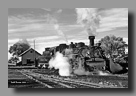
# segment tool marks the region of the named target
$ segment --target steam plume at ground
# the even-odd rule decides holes
[[[104,73],[103,71],[99,71],[98,74],[101,75],[110,75],[108,73]]]
[[[92,36],[96,35],[96,31],[99,26],[100,16],[100,14],[99,16],[96,8],[76,8],[77,18],[77,23],[78,23],[82,25],[83,25],[83,26],[85,30],[88,34],[90,36],[91,36],[94,35]]]
[[[71,71],[70,70],[70,65],[68,61],[68,58],[63,56],[64,55],[58,52],[54,55],[56,56],[50,60],[49,63],[49,68],[53,68],[54,66],[55,69],[59,69],[59,75],[62,76],[70,76]]]
[[[65,49],[65,55],[64,55],[61,53],[58,52],[54,55],[56,56],[52,58],[49,62],[49,68],[52,68],[59,69],[59,75],[62,76],[71,76],[72,74],[81,75],[91,75],[92,73],[88,71],[86,71],[83,64],[81,60],[81,58],[79,58],[79,62],[77,63],[78,65],[77,69],[76,67],[72,68],[72,63],[71,65],[70,60],[73,60],[72,49]]]
[[[73,70],[71,70],[74,74],[79,75],[90,75],[91,73],[85,70],[85,69],[82,64],[82,61],[80,60],[79,59],[78,66],[76,69],[72,69],[71,67],[69,68]],[[69,59],[67,60],[73,59],[73,50],[71,49],[65,49],[65,56]],[[72,66],[71,63],[70,66]],[[80,57],[80,59],[81,59],[81,58]],[[74,64],[74,66],[75,66],[75,65]]]
[[[90,75],[91,73],[87,71],[86,72],[83,66],[82,67],[82,63],[81,60],[78,64],[78,68],[74,70],[74,74],[81,75]]]

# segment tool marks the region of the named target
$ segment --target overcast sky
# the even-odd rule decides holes
[[[77,24],[77,14],[75,9],[73,8],[69,9],[59,8],[9,8],[8,11],[8,48],[19,40],[22,39],[27,39],[31,46],[33,47],[33,40],[35,40],[36,44],[36,50],[41,53],[43,52],[45,47],[50,47],[58,45],[61,43],[65,43],[65,41],[64,37],[59,35],[54,27],[54,21],[60,26],[59,29],[60,30],[65,34],[67,38],[69,43],[72,41],[75,42],[84,42],[88,45],[88,37],[86,32],[85,32],[83,27],[79,24]],[[123,37],[126,42],[128,42],[128,9],[126,8],[111,8],[107,9],[103,8],[98,8],[98,12],[101,18],[100,19],[100,24],[98,30],[97,28],[97,33],[95,41],[97,41],[103,37],[107,35],[113,35]],[[9,54],[8,55],[10,58]]]

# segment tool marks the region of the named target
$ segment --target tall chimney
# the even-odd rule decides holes
[[[89,36],[90,46],[89,44],[90,48],[92,46],[94,46],[94,42],[95,36]]]

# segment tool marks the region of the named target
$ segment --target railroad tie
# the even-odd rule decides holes
[[[26,74],[22,72],[21,73],[30,79],[35,81],[36,82],[37,82],[49,88],[53,88],[53,87],[40,81],[34,78],[33,77]]]

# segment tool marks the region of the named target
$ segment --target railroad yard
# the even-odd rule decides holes
[[[42,69],[38,69],[34,67],[9,67],[8,70],[8,87],[11,88],[128,88],[128,76],[126,75],[90,75],[84,76],[86,75],[78,76],[80,75],[64,76],[60,76],[57,71],[58,70]]]
[[[128,21],[128,8],[120,9],[114,8],[109,9],[103,8],[85,8],[63,9],[55,10],[50,9],[49,14],[47,11],[47,17],[43,8],[39,9],[22,9],[10,10],[11,13],[18,12],[15,14],[10,14],[8,17],[8,24],[14,26],[13,29],[9,27],[8,32],[9,37],[8,40],[8,87],[11,88],[128,88],[128,29]],[[30,18],[26,18],[29,11],[32,16],[32,18],[30,14]],[[29,24],[31,20],[37,22],[31,22],[30,27]],[[22,34],[22,30],[26,34]],[[23,16],[22,13],[26,13]],[[64,18],[65,16],[70,18]],[[44,21],[43,25],[41,21]],[[16,32],[9,32],[14,31]],[[123,16],[122,12],[123,10]],[[15,17],[16,18],[10,18]]]

